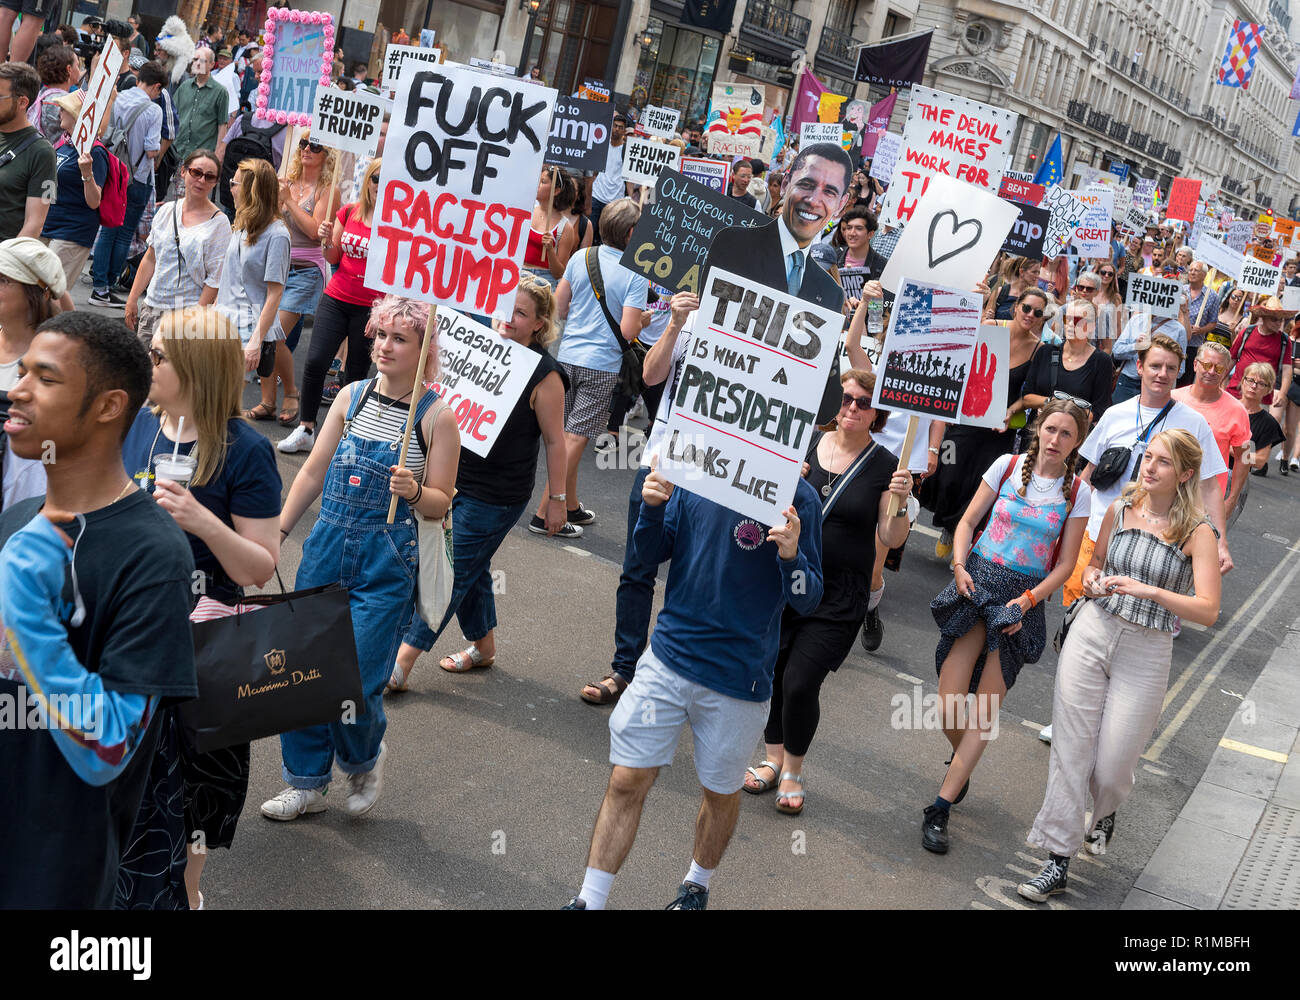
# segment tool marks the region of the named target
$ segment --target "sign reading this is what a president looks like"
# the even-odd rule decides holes
[[[463,67],[437,66],[404,75],[393,106],[365,274],[365,286],[482,315],[509,317],[520,274],[556,91],[526,81],[486,75]]]
[[[691,344],[677,382],[657,468],[673,483],[768,526],[785,524],[784,511],[792,502],[816,419],[816,412],[839,341],[843,315],[714,266],[701,293]]]

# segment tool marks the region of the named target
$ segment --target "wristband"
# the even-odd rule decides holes
[[[929,447],[928,449],[929,453],[936,455],[936,456],[940,454],[940,450],[935,447]]]
[[[407,500],[408,505],[417,505],[422,496],[423,488],[422,483],[417,483],[417,493],[411,498]]]
[[[560,501],[562,502],[567,501],[567,493],[560,493],[558,494],[550,494],[548,498],[551,501]]]
[[[1031,589],[1026,589],[1023,594],[1029,601],[1031,610],[1037,606],[1038,602]]]
[[[959,568],[965,569],[965,564],[962,562],[955,561],[951,564],[954,569]]]

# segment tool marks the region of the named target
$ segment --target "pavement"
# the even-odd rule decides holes
[[[494,558],[499,623],[497,665],[465,674],[444,673],[436,659],[464,645],[455,622],[414,673],[410,692],[387,701],[389,755],[383,794],[370,815],[354,820],[341,807],[342,784],[336,783],[325,812],[284,824],[263,819],[258,806],[282,789],[278,740],[255,742],[247,803],[231,850],[214,852],[204,872],[204,897],[211,908],[556,908],[581,885],[590,831],[608,779],[608,713],[578,700],[579,689],[608,670],[628,497],[639,454],[632,440],[615,454],[583,458],[579,498],[598,515],[580,540],[565,543],[526,532],[527,511]],[[886,574],[883,646],[872,655],[856,649],[823,686],[821,723],[805,765],[807,804],[799,818],[777,813],[772,796],[743,796],[739,826],[713,884],[712,909],[882,908],[1033,909],[1014,889],[1045,860],[1024,843],[1046,785],[1048,748],[1036,734],[1050,719],[1055,653],[1024,669],[1001,711],[1000,730],[974,773],[970,795],[952,814],[950,854],[934,856],[920,848],[921,811],[937,794],[949,748],[941,733],[916,726],[918,705],[936,692],[935,628],[927,606],[949,579],[924,512],[898,574]],[[1277,869],[1264,852],[1279,827],[1274,807],[1291,810],[1290,844],[1295,845],[1297,689],[1294,684],[1297,634],[1289,624],[1300,599],[1300,477],[1280,478],[1252,479],[1248,507],[1228,538],[1238,568],[1225,580],[1223,611],[1215,629],[1186,628],[1177,641],[1166,704],[1107,856],[1079,855],[1067,891],[1044,908],[1099,910],[1164,905],[1218,905],[1240,877]],[[610,894],[610,908],[663,907],[689,867],[699,793],[688,735],[649,795],[636,843]],[[284,546],[280,568],[289,587],[313,517],[309,510]],[[286,491],[306,455],[278,456]],[[1286,763],[1220,745],[1225,733],[1241,745],[1289,757]],[[289,429],[262,422],[254,425],[278,442]],[[1048,607],[1048,629],[1054,631],[1062,609]],[[73,293],[81,308],[90,289],[80,284]],[[1226,843],[1238,854],[1228,869]]]

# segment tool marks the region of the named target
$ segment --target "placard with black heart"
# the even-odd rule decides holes
[[[911,220],[904,229],[880,280],[887,290],[896,291],[902,279],[906,277],[955,288],[972,288],[985,277],[988,269],[1019,215],[1019,208],[976,186],[942,175],[936,175],[932,179]]]

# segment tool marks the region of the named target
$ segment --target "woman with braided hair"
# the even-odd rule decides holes
[[[998,707],[1024,664],[1037,662],[1047,642],[1043,605],[1071,574],[1090,510],[1091,489],[1074,475],[1079,450],[1088,429],[1088,413],[1068,398],[1052,398],[1042,408],[1033,426],[1025,455],[1002,455],[989,467],[954,533],[954,580],[930,605],[941,634],[935,657],[944,730],[953,752],[937,798],[924,812],[922,846],[936,854],[948,851],[948,810],[968,793],[970,776],[989,740],[995,738]],[[976,537],[976,527],[989,514],[985,530]]]

